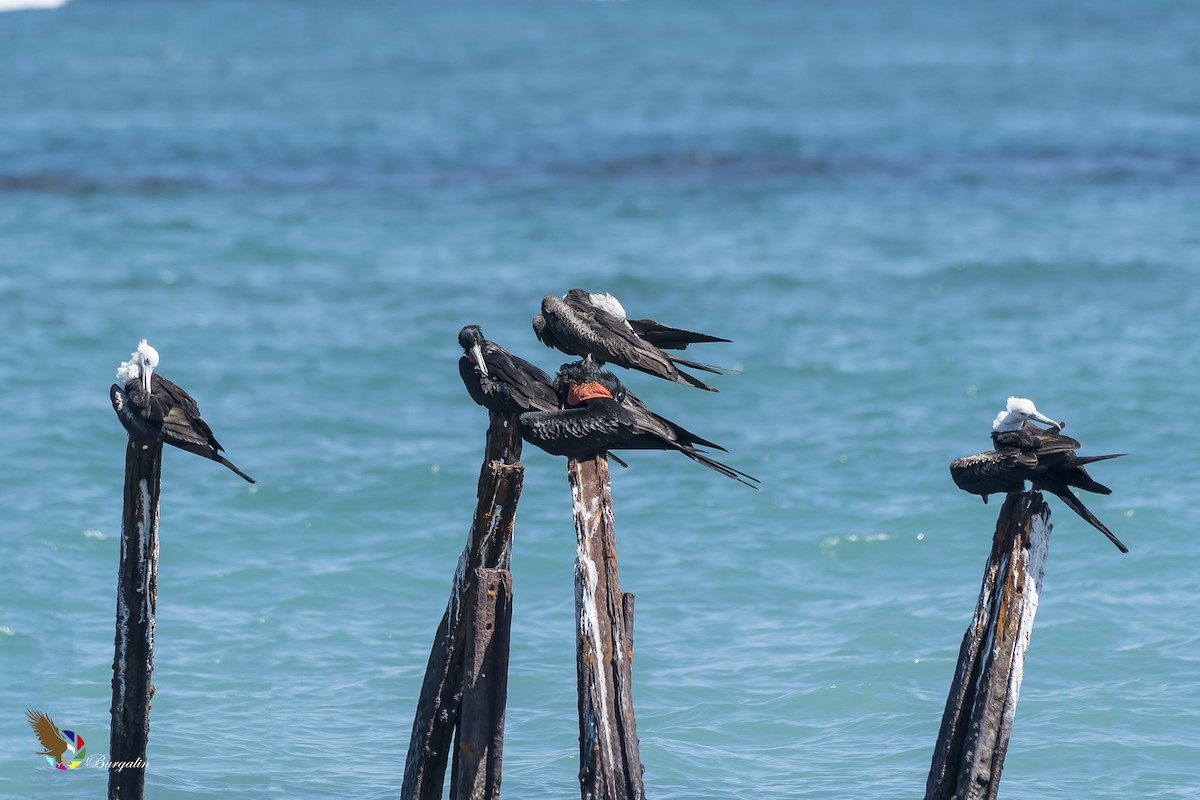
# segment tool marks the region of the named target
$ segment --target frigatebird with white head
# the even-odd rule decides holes
[[[130,435],[137,441],[160,441],[220,463],[250,483],[257,483],[221,454],[223,449],[202,417],[195,401],[185,390],[154,372],[159,363],[159,353],[143,338],[127,362],[121,362],[116,375],[123,385],[112,384],[110,398],[118,417]]]
[[[729,340],[663,325],[650,319],[630,320],[620,302],[610,294],[594,294],[574,287],[562,299],[550,294],[542,299],[541,313],[533,318],[533,328],[540,341],[569,355],[590,356],[599,364],[610,363],[644,372],[675,382],[711,391],[718,391],[679,369],[678,365],[719,374],[721,369],[667,354],[663,349],[684,350],[690,344],[705,342],[725,342]]]
[[[521,433],[524,439],[549,453],[578,459],[587,458],[619,449],[643,449],[674,450],[703,465],[756,490],[758,479],[709,457],[696,445],[725,449],[649,411],[639,399],[628,393],[612,372],[600,369],[592,359],[586,358],[579,362],[563,365],[555,381],[555,387],[563,406],[562,410],[528,412],[520,415]]]
[[[1127,547],[1097,518],[1090,512],[1072,491],[1073,487],[1100,494],[1111,494],[1111,489],[1095,481],[1086,470],[1085,464],[1126,455],[1119,454],[1079,457],[1075,452],[1080,446],[1079,442],[1060,433],[1065,423],[1054,421],[1037,410],[1031,400],[1010,396],[1005,408],[996,415],[992,430],[993,450],[956,459],[950,465],[951,476],[957,486],[967,492],[981,496],[986,504],[989,493],[1023,492],[1025,480],[1029,480],[1034,489],[1048,491],[1059,497],[1065,504],[1102,533],[1122,552],[1128,552]],[[1050,425],[1049,429],[1038,427],[1034,421]]]

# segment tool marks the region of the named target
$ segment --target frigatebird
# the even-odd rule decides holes
[[[222,464],[251,484],[257,483],[220,453],[223,449],[202,417],[195,401],[185,390],[154,372],[159,363],[159,353],[143,338],[128,362],[122,362],[116,376],[125,386],[113,384],[109,394],[121,423],[135,440],[164,442]]]
[[[459,331],[458,340],[465,353],[459,360],[459,372],[467,391],[477,404],[493,412],[515,415],[530,411],[556,411],[566,406],[566,395],[561,396],[555,382],[539,367],[509,352],[493,341],[485,339],[479,325],[466,325]],[[625,389],[611,372],[604,372],[616,384],[610,387],[612,393],[621,403],[629,406],[637,415],[647,415],[654,419],[646,427],[666,426],[674,437],[685,446],[701,445],[723,450],[723,448],[648,410],[640,399]],[[628,467],[622,459],[610,454],[611,459],[623,467]]]
[[[1029,399],[1010,397],[1005,408],[995,418],[991,435],[994,445],[993,450],[956,459],[950,465],[951,477],[960,489],[981,496],[986,504],[989,493],[1021,492],[1027,479],[1035,489],[1048,491],[1059,497],[1065,504],[1102,533],[1123,553],[1129,550],[1103,523],[1090,512],[1072,491],[1073,487],[1100,494],[1111,494],[1111,489],[1095,481],[1086,470],[1085,464],[1126,455],[1118,454],[1080,457],[1074,452],[1081,446],[1078,441],[1061,433],[1065,423],[1055,421],[1040,413]],[[1047,430],[1033,424],[1034,420],[1051,426]]]
[[[562,410],[525,412],[519,416],[523,439],[552,454],[581,459],[619,449],[645,449],[674,450],[730,478],[757,490],[758,479],[713,459],[696,446],[701,445],[725,451],[721,446],[700,437],[648,410],[640,400],[628,393],[612,372],[602,369],[590,357],[577,362],[563,365],[554,383],[563,406]]]
[[[649,319],[629,320],[621,303],[610,294],[593,294],[574,287],[562,299],[550,294],[542,299],[541,313],[533,318],[533,330],[540,341],[569,355],[590,356],[599,364],[610,363],[648,373],[675,382],[711,391],[718,391],[693,376],[680,370],[677,365],[719,374],[721,369],[667,354],[663,349],[684,350],[690,344],[705,342],[725,342],[729,340],[663,325]]]
[[[459,373],[468,392],[474,401],[490,411],[508,415],[516,415],[529,411],[553,411],[559,408],[558,398],[549,375],[532,363],[511,354],[495,342],[485,339],[479,325],[463,326],[458,335],[458,341],[465,353],[459,360]]]

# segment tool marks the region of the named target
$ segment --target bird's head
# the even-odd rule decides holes
[[[477,373],[484,377],[489,376],[483,354],[484,338],[480,326],[472,324],[463,327],[458,334],[458,342],[463,349],[465,355],[472,363]]]
[[[1044,423],[1056,429],[1060,429],[1066,425],[1051,419],[1038,411],[1032,401],[1028,399],[1015,397],[1008,397],[1006,408],[998,413],[993,423],[993,431],[998,432],[1012,431],[1020,429],[1025,422],[1031,420]]]
[[[555,388],[560,400],[560,405],[566,408],[575,407],[588,399],[603,397],[623,399],[625,391],[623,386],[613,373],[601,369],[590,355],[579,361],[562,365],[555,381]]]
[[[119,380],[126,381],[139,379],[143,389],[148,394],[151,390],[151,381],[153,370],[159,365],[159,355],[157,350],[148,344],[148,340],[142,339],[128,361],[121,363],[116,374]]]

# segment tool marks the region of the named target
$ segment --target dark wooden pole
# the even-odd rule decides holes
[[[118,580],[113,688],[109,758],[108,796],[110,800],[139,800],[143,797],[150,703],[154,692],[152,683],[154,634],[159,546],[158,529],[162,444],[158,442],[139,442],[130,438],[127,445],[120,561]]]
[[[1010,492],[1001,510],[974,617],[963,639],[959,659],[944,713],[926,789],[926,800],[992,800],[996,798],[1023,675],[1024,661],[1032,630],[1045,567],[1051,530],[1050,510],[1039,492]]]
[[[474,613],[470,617],[464,657],[460,718],[456,738],[455,770],[451,780],[451,800],[498,800],[500,789],[512,601],[511,573],[504,569],[476,569],[472,588]]]
[[[479,571],[498,570],[507,573],[510,566],[514,519],[523,479],[523,465],[519,462],[522,445],[516,420],[491,413],[486,452],[477,490],[477,503],[470,535],[458,563],[446,609],[436,633],[416,709],[401,791],[401,800],[436,800],[440,798],[451,752],[470,748],[469,764],[452,772],[454,797],[493,798],[499,793],[510,615],[511,577],[504,578],[492,611],[491,601],[479,606],[479,580],[499,580]],[[499,705],[488,710],[493,726],[491,732],[483,732],[483,725],[472,722],[471,736],[482,739],[464,741],[461,734],[454,748],[454,733],[460,722],[464,692],[467,650],[491,652],[494,660],[503,652],[504,678],[498,681],[495,666],[481,666],[481,671],[491,670],[491,680],[478,690],[491,692],[490,701]],[[473,637],[481,631],[490,633],[490,641]],[[489,613],[495,615],[491,632],[487,629]],[[500,663],[483,657],[483,665]]]
[[[599,455],[593,459],[568,461],[578,545],[575,573],[576,585],[578,701],[580,729],[580,784],[582,800],[639,800],[645,796],[632,696],[632,647],[633,597],[619,591],[613,507],[607,460]]]

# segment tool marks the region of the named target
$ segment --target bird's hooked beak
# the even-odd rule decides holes
[[[1030,418],[1048,425],[1060,431],[1064,425],[1054,420],[1035,410],[1030,414]]]
[[[143,390],[147,393],[147,395],[151,394],[151,383],[153,368],[143,362],[140,371],[140,378]]]
[[[474,365],[477,372],[484,377],[488,377],[488,372],[480,344],[474,344],[468,352],[468,356]]]

